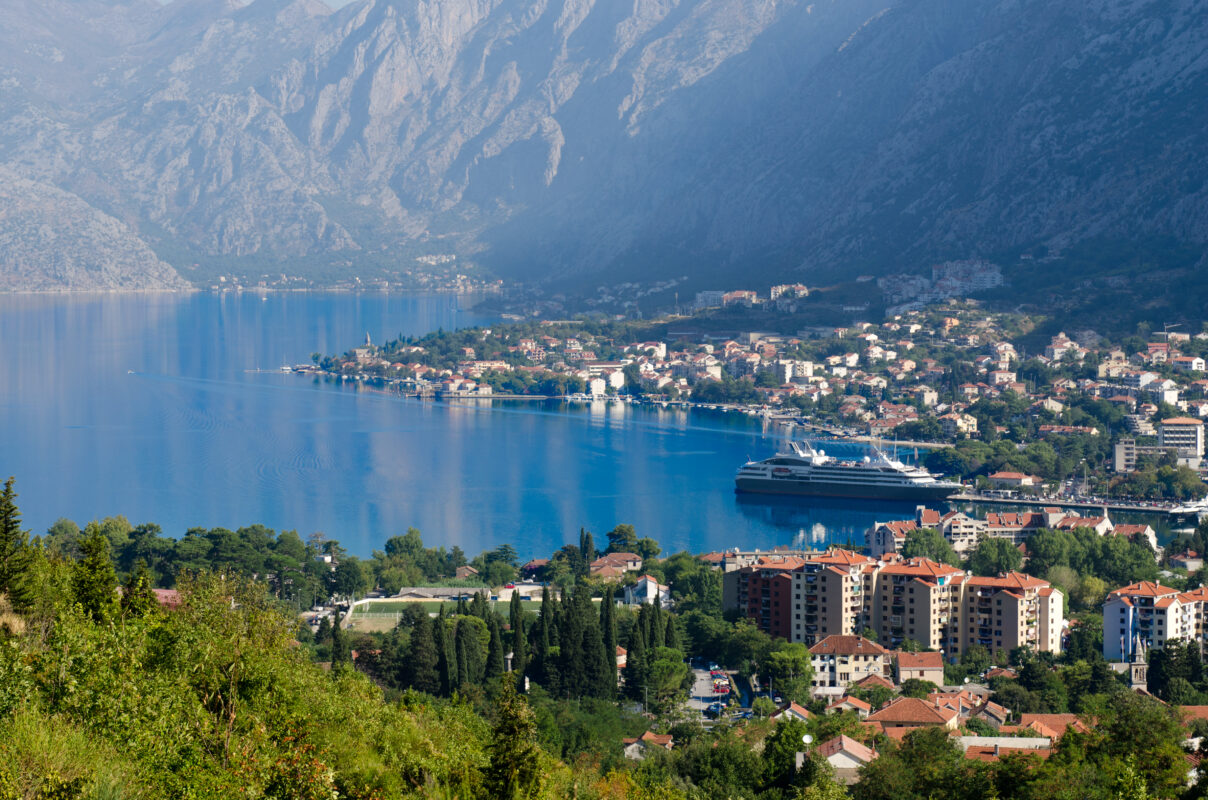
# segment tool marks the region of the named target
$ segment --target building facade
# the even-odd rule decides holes
[[[868,627],[876,633],[879,646],[896,650],[907,638],[952,657],[978,643],[998,654],[1026,644],[1038,651],[1060,652],[1063,625],[1062,594],[1045,581],[1016,573],[994,578],[973,577],[958,568],[924,559],[904,559],[892,553],[876,559],[839,548],[826,553],[807,557],[783,557],[724,573],[722,599],[727,610],[735,610],[767,633],[811,647],[833,636],[856,637]]]

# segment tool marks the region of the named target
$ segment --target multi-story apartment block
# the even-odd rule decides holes
[[[987,647],[992,653],[1005,652],[1029,644],[1033,649],[1054,652],[1060,652],[1063,619],[1061,594],[1046,581],[1018,573],[998,577],[968,577],[964,583],[965,600],[962,604],[960,631],[963,651],[976,644]]]
[[[926,649],[936,649],[954,653],[959,650],[958,630],[962,582],[967,577],[962,570],[922,558],[891,562],[877,570],[869,611],[870,626],[878,633],[878,640],[896,649],[907,638],[917,641]]]
[[[1042,580],[1016,573],[994,578],[974,577],[957,568],[924,559],[905,559],[890,553],[878,560],[839,548],[826,553],[802,558],[784,557],[728,572],[723,577],[723,599],[727,609],[735,609],[769,634],[813,646],[831,636],[854,636],[871,627],[883,647],[896,648],[909,638],[928,648],[954,655],[975,644],[983,644],[996,654],[1026,644],[1039,651],[1060,652],[1063,622],[1061,593]]]
[[[1115,590],[1109,594],[1103,606],[1103,655],[1107,661],[1130,661],[1143,657],[1147,649],[1160,649],[1169,641],[1177,639],[1203,642],[1205,633],[1205,618],[1208,613],[1208,588],[1202,587],[1187,593],[1156,583],[1144,581]]]
[[[1178,455],[1179,463],[1198,468],[1204,456],[1205,446],[1204,421],[1190,417],[1178,417],[1162,420],[1159,425],[1158,436],[1158,447],[1175,448]]]

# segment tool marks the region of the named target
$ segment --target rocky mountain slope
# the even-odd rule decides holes
[[[371,257],[408,263],[423,253],[456,252],[501,273],[555,284],[688,274],[703,283],[738,271],[746,280],[827,279],[853,272],[914,269],[938,258],[998,254],[1042,245],[1059,249],[1093,237],[1136,241],[1158,235],[1201,246],[1208,238],[1208,103],[1208,6],[1191,0],[639,0],[627,5],[581,0],[357,0],[336,12],[314,0],[175,0],[164,7],[150,0],[0,0],[0,125],[0,165],[41,187],[58,187],[180,268],[193,261],[278,272],[323,263],[353,272]],[[27,254],[49,245],[23,228],[0,231]]]

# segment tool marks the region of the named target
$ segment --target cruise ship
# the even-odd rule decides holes
[[[788,450],[766,460],[749,462],[740,467],[736,475],[736,492],[742,492],[906,501],[941,501],[961,491],[959,483],[939,479],[921,467],[909,466],[879,450],[859,461],[838,460],[804,442],[790,441]]]

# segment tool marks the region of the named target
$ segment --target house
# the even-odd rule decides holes
[[[873,675],[881,676],[886,673],[888,651],[873,641],[857,635],[829,635],[810,648],[811,660],[814,671],[813,688],[815,694],[841,695],[853,683]]]
[[[899,685],[905,681],[913,678],[931,682],[937,685],[944,685],[944,666],[942,653],[936,652],[926,652],[912,653],[903,651],[896,654],[897,664],[897,680]]]
[[[786,721],[791,719],[803,722],[807,721],[812,715],[807,709],[794,702],[790,702],[785,708],[772,715],[771,719],[778,721]]]
[[[464,565],[457,568],[455,572],[455,577],[458,579],[470,579],[478,576],[478,571],[471,566]]]
[[[182,602],[180,592],[174,589],[153,589],[156,600],[161,607],[168,610],[174,609],[180,606]]]
[[[623,670],[627,665],[627,650],[619,645],[616,648],[616,665],[618,670]]]
[[[624,603],[630,606],[659,603],[664,608],[670,608],[671,600],[668,586],[660,584],[655,578],[647,574],[642,576],[633,584],[624,588]]]
[[[643,563],[641,557],[633,553],[623,552],[607,553],[591,562],[589,569],[591,575],[596,576],[604,569],[611,568],[619,574],[640,571]]]
[[[1007,471],[1000,471],[987,476],[992,489],[1017,489],[1036,486],[1042,484],[1042,479],[1022,473]]]
[[[906,697],[901,697],[888,704],[884,708],[868,716],[867,722],[875,723],[887,732],[893,729],[928,727],[940,727],[951,730],[956,730],[960,718],[957,712],[947,708],[938,707],[922,699]]]
[[[817,746],[815,751],[829,762],[834,771],[835,780],[848,785],[855,783],[859,777],[859,769],[877,758],[877,753],[865,745],[845,735],[840,735]]]
[[[879,675],[871,675],[851,685],[855,688],[861,689],[882,688],[893,690],[897,688],[891,681]]]
[[[861,719],[867,718],[872,711],[872,708],[870,704],[858,698],[847,695],[845,695],[827,707],[827,712],[855,711]]]
[[[531,578],[542,573],[548,565],[550,559],[536,558],[528,561],[519,568],[520,575]]]
[[[1169,557],[1169,564],[1173,567],[1185,569],[1189,573],[1198,571],[1203,568],[1204,562],[1204,558],[1195,551],[1185,551],[1185,552]]]
[[[979,708],[974,711],[971,717],[981,719],[989,724],[997,730],[1008,723],[1010,718],[1010,710],[997,703],[987,701]]]
[[[668,750],[673,748],[673,735],[661,735],[648,731],[637,738],[624,738],[622,742],[625,757],[634,760],[643,760],[648,749],[657,748]]]
[[[983,761],[997,761],[1010,754],[1021,753],[1035,754],[1046,759],[1051,753],[1051,740],[1046,737],[977,736],[963,736],[958,738],[958,742],[964,752],[965,758]]]
[[[1089,727],[1079,719],[1076,714],[1068,713],[1051,714],[1031,713],[1023,713],[1021,717],[1021,728],[1033,730],[1041,735],[1057,741],[1070,729],[1080,733],[1090,733]]]

